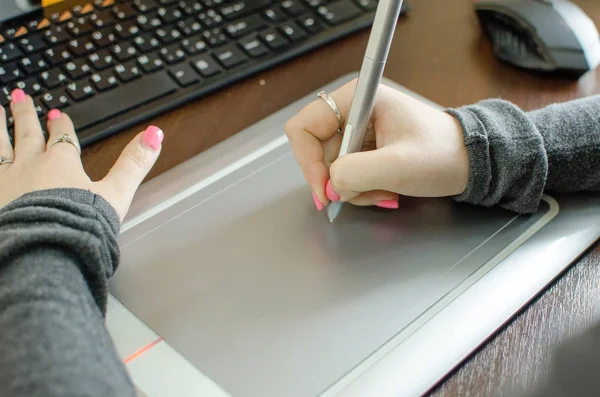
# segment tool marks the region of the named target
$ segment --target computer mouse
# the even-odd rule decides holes
[[[479,22],[492,40],[496,56],[501,60],[520,68],[539,72],[563,74],[578,77],[590,70],[595,69],[600,63],[600,36],[594,23],[578,6],[568,0],[474,0],[474,6]]]

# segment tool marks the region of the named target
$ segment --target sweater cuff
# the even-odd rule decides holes
[[[26,193],[3,208],[8,209],[15,203],[19,203],[24,200],[35,200],[38,204],[40,201],[36,199],[42,199],[42,203],[46,199],[65,199],[78,204],[93,207],[110,228],[113,235],[118,235],[121,224],[119,216],[113,206],[101,196],[94,193],[89,190],[73,188],[55,188],[42,190]]]
[[[452,198],[456,201],[489,207],[496,206],[520,213],[531,213],[536,212],[544,192],[548,168],[548,160],[544,140],[533,122],[521,109],[506,101],[498,99],[491,99],[457,109],[447,109],[446,112],[455,117],[461,126],[469,159],[469,180],[467,188],[461,195]]]
[[[467,188],[462,194],[452,197],[456,201],[477,204],[481,203],[488,194],[492,176],[490,153],[486,130],[484,125],[473,112],[465,108],[461,109],[449,109],[445,111],[453,116],[458,120],[464,135],[464,141],[468,156],[469,162],[469,175]]]

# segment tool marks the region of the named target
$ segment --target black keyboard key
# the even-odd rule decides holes
[[[218,14],[215,10],[209,10],[200,14],[199,14],[198,18],[201,23],[206,27],[211,28],[216,26],[222,23],[224,21],[223,20],[222,16]]]
[[[255,36],[253,35],[248,37],[241,39],[239,43],[240,45],[249,56],[256,58],[267,54],[270,50]]]
[[[46,41],[51,45],[56,45],[68,41],[71,37],[67,30],[65,25],[56,25],[58,26],[53,26],[43,32],[43,35]]]
[[[185,87],[195,83],[199,81],[199,77],[197,73],[193,69],[192,67],[186,64],[182,64],[175,67],[171,68],[169,72],[171,75],[177,82],[180,86]]]
[[[180,40],[182,37],[181,33],[175,28],[168,28],[166,29],[160,28],[155,31],[156,36],[159,40],[165,44],[169,44]]]
[[[251,15],[240,20],[225,25],[224,29],[230,36],[234,38],[238,38],[260,29],[266,26],[266,21],[257,15]]]
[[[206,43],[213,48],[225,44],[227,40],[225,35],[220,28],[215,28],[215,29],[204,31],[202,35]]]
[[[49,64],[53,67],[64,63],[72,59],[71,53],[67,49],[66,45],[62,45],[55,48],[50,48],[45,51],[44,55]]]
[[[181,43],[182,48],[190,55],[198,54],[206,50],[207,47],[201,36],[195,36],[187,39],[184,39]]]
[[[67,75],[58,68],[56,68],[49,71],[45,71],[40,74],[40,78],[42,82],[47,88],[52,89],[57,87],[67,82],[68,78]]]
[[[202,11],[204,7],[202,5],[199,1],[187,0],[181,0],[179,3],[179,7],[185,15],[190,15],[197,14]]]
[[[77,80],[90,74],[91,74],[92,70],[88,63],[87,63],[86,59],[79,59],[74,61],[68,62],[64,67],[64,69],[69,75],[73,80]]]
[[[141,77],[142,73],[140,69],[137,65],[135,61],[131,61],[125,64],[120,64],[115,67],[115,73],[120,80],[124,82],[128,82]]]
[[[34,107],[36,111],[38,117],[40,117],[44,116],[46,112],[46,108],[43,104],[43,102],[41,98],[36,98],[32,101],[34,101]]]
[[[18,44],[25,53],[32,53],[40,51],[46,49],[48,46],[46,42],[42,37],[41,33],[35,33],[27,36],[18,40]]]
[[[135,89],[131,89],[128,85],[123,85],[113,90],[106,93],[97,95],[83,102],[72,105],[69,109],[69,115],[78,129],[82,129],[98,123],[105,120],[154,100],[177,90],[177,85],[165,71],[142,77],[135,82]]]
[[[162,22],[160,18],[156,15],[158,14],[154,13],[149,15],[139,15],[136,20],[137,24],[142,31],[150,31],[162,26]]]
[[[114,26],[115,31],[121,39],[127,39],[140,33],[140,29],[133,20],[130,20],[119,23]]]
[[[159,40],[151,35],[151,33],[145,33],[136,37],[133,41],[138,48],[142,53],[146,53],[154,50],[160,48],[161,44]]]
[[[0,46],[0,61],[3,63],[9,62],[13,60],[21,57],[24,55],[20,48],[19,48],[13,43],[8,43]]]
[[[43,88],[37,79],[31,77],[30,79],[18,81],[17,84],[16,82],[10,91],[6,88],[9,93],[15,88],[19,88],[26,92],[29,95],[34,96],[42,92]]]
[[[115,57],[106,49],[96,53],[92,53],[88,58],[88,60],[94,69],[100,71],[105,69],[113,65],[115,61]]]
[[[105,11],[100,11],[89,16],[89,20],[92,25],[97,29],[101,29],[112,25],[116,22],[112,14],[109,10],[103,10]]]
[[[20,67],[24,70],[27,75],[31,75],[48,68],[48,64],[43,54],[34,54],[30,56],[21,59],[20,63]]]
[[[61,89],[50,92],[46,93],[42,96],[42,101],[48,109],[58,109],[66,107],[69,103],[69,99],[66,94],[65,90]]]
[[[137,13],[136,9],[134,8],[132,4],[118,4],[113,7],[112,12],[115,17],[119,20],[124,20],[135,17]]]
[[[162,59],[168,64],[173,64],[178,63],[184,60],[186,55],[185,51],[177,44],[171,46],[162,48],[159,52]]]
[[[233,45],[228,45],[230,46],[223,47],[216,51],[214,55],[218,59],[221,64],[227,68],[232,68],[246,62],[248,59],[246,55],[237,47]]]
[[[67,47],[71,53],[75,55],[76,57],[80,57],[87,54],[95,49],[94,43],[87,38],[83,37],[69,41]]]
[[[169,5],[174,3],[178,0],[158,0],[158,2],[162,5]]]
[[[140,56],[137,60],[137,64],[147,73],[151,73],[161,69],[164,67],[164,61],[162,60],[157,52],[154,53]]]
[[[218,65],[216,61],[208,55],[202,55],[197,57],[192,60],[192,65],[201,75],[205,77],[209,77],[219,73],[222,71],[222,68]]]
[[[367,11],[373,11],[377,9],[378,4],[377,0],[355,0],[356,3],[361,7]]]
[[[272,22],[278,23],[281,22],[285,21],[289,18],[287,16],[279,6],[274,6],[276,7],[271,7],[267,9],[264,13],[265,17]]]
[[[315,8],[319,7],[319,6],[323,5],[328,1],[324,0],[305,0],[308,6]]]
[[[123,62],[133,58],[138,55],[138,51],[133,42],[129,41],[128,42],[124,42],[111,47],[111,52],[119,61]]]
[[[158,3],[154,0],[134,0],[134,7],[139,11],[143,13],[150,11],[158,7]]]
[[[94,89],[90,83],[84,82],[72,82],[66,85],[66,92],[76,101],[81,101],[85,99],[94,95]]]
[[[88,18],[82,17],[77,18],[69,20],[66,25],[68,30],[71,35],[76,36],[82,36],[87,34],[91,32],[95,29],[95,26],[90,22]]]
[[[10,89],[6,86],[4,86],[4,87],[0,89],[0,105],[4,107],[8,105],[9,105],[11,98],[10,99],[10,94],[12,90]]]
[[[177,6],[173,6],[168,8],[162,7],[157,10],[157,13],[160,19],[166,24],[170,24],[175,22],[181,20],[184,16],[183,12]]]
[[[289,44],[289,41],[284,38],[280,33],[273,29],[267,29],[259,34],[260,37],[271,49],[276,50],[286,46]]]
[[[183,33],[184,36],[189,36],[193,34],[199,33],[202,29],[202,25],[199,22],[192,18],[187,18],[187,19],[177,22],[177,26],[179,30]]]
[[[311,15],[307,15],[305,16],[304,16],[299,19],[299,23],[301,26],[303,28],[308,32],[313,34],[318,33],[324,30],[325,29],[322,23],[316,19],[316,18]]]
[[[306,11],[306,7],[302,4],[301,4],[300,0],[284,0],[281,4],[282,9],[289,15],[292,17],[294,17],[298,16],[302,14]]]
[[[118,42],[119,40],[114,31],[113,27],[108,27],[103,29],[96,31],[92,33],[92,38],[96,47],[99,48],[104,48],[108,46],[112,45]]]
[[[233,3],[221,7],[220,11],[224,18],[228,20],[234,20],[243,16],[248,15],[254,12],[262,9],[271,4],[271,0],[246,0],[242,1],[236,1]]]
[[[337,25],[348,21],[362,15],[361,9],[354,3],[350,0],[342,0],[325,5],[318,8],[318,13],[329,23],[333,25]]]
[[[292,41],[298,41],[303,39],[307,37],[307,35],[295,22],[291,21],[283,24],[278,27],[283,34],[283,35]]]
[[[90,79],[91,81],[98,91],[105,91],[114,88],[118,86],[118,82],[117,78],[113,75],[111,71],[106,71],[93,74]]]
[[[19,67],[17,62],[12,62],[14,63],[4,65],[0,65],[0,83],[7,84],[24,78],[24,73]]]

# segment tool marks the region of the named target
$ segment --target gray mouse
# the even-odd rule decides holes
[[[600,37],[597,29],[592,20],[575,4],[566,0],[474,0],[474,7],[481,25],[492,41],[496,55],[500,60],[524,69],[545,73],[566,75],[578,78],[588,71],[596,68],[600,63]]]

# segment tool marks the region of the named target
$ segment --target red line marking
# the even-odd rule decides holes
[[[160,342],[164,340],[163,339],[162,337],[146,345],[124,359],[124,363],[126,364],[132,361],[140,356],[149,350]]]

